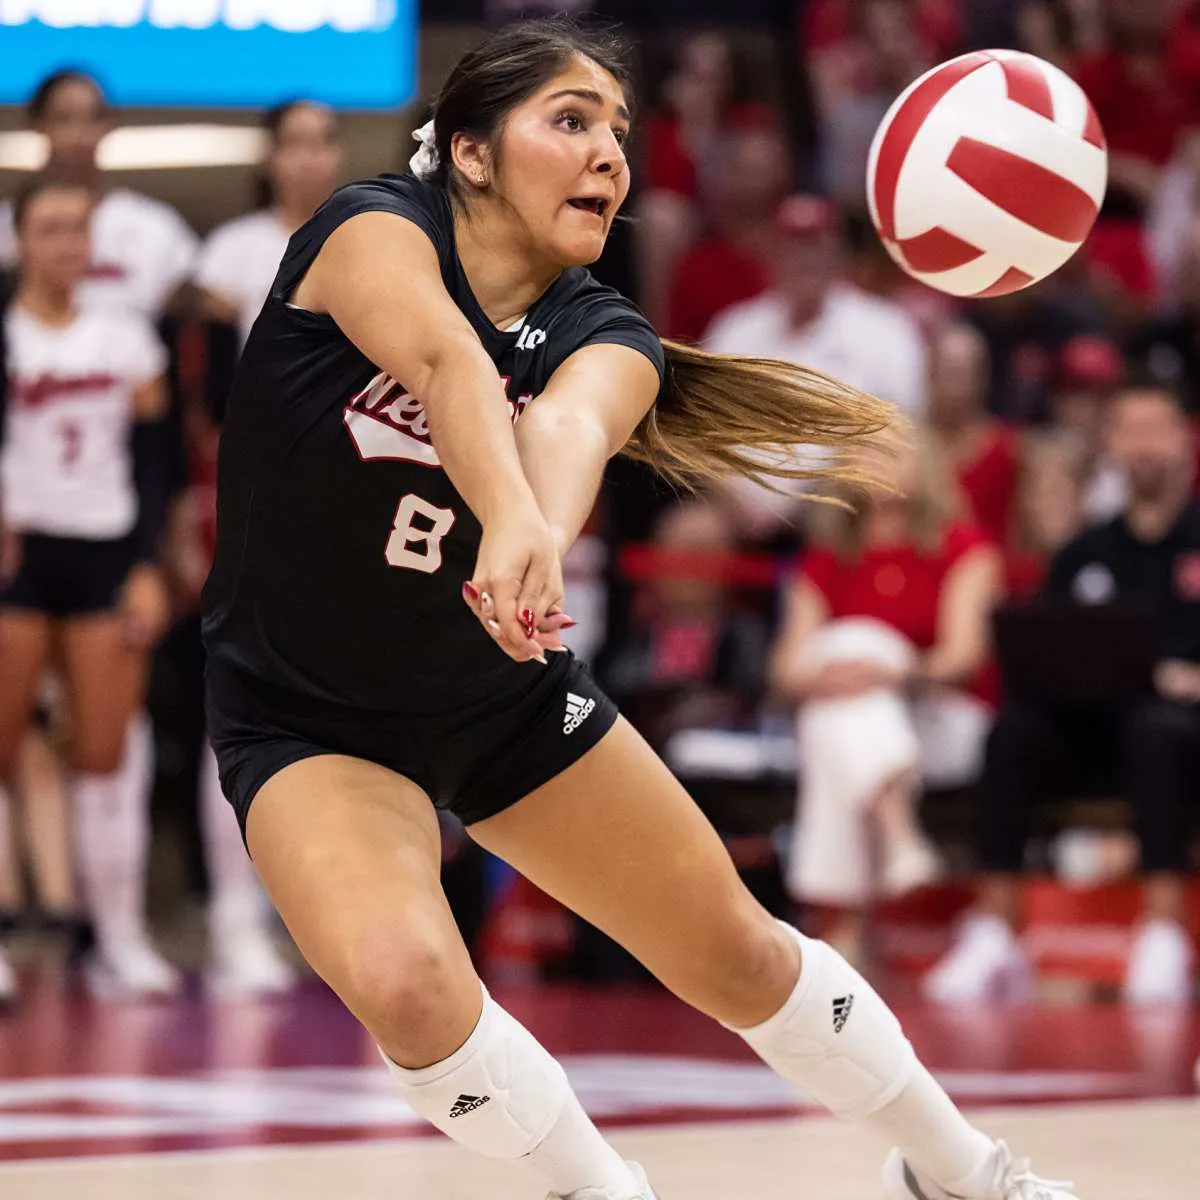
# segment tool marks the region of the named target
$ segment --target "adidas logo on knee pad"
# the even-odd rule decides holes
[[[457,1118],[470,1113],[490,1102],[491,1097],[486,1095],[481,1097],[461,1094],[454,1103],[449,1114],[450,1119]]]
[[[833,1025],[835,1034],[841,1033],[850,1015],[854,1002],[854,994],[850,994],[833,1000]]]

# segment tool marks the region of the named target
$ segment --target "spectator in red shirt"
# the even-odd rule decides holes
[[[840,49],[846,53],[855,37],[862,5],[855,0],[812,0],[802,8],[801,35],[805,53],[811,56]],[[949,57],[957,47],[962,31],[962,22],[958,0],[911,0],[904,4],[907,14],[928,52],[938,59]]]
[[[762,620],[737,611],[733,603],[734,588],[724,577],[724,558],[736,549],[733,529],[718,507],[705,501],[695,500],[666,509],[656,526],[654,544],[661,553],[655,577],[640,584],[633,630],[612,649],[604,675],[605,686],[649,743],[662,750],[670,736],[686,729],[737,725],[754,713],[761,698],[768,640]]]
[[[863,467],[879,481],[854,500],[854,511],[831,507],[818,512],[818,542],[787,592],[785,621],[772,653],[770,675],[776,695],[801,704],[798,730],[802,781],[796,839],[789,868],[789,884],[797,899],[843,910],[836,937],[853,950],[863,908],[874,893],[898,894],[935,876],[938,864],[915,819],[914,800],[919,783],[960,784],[977,774],[991,710],[977,693],[989,658],[989,615],[1001,592],[1001,558],[977,527],[957,521],[953,480],[933,438],[920,434],[916,445],[896,445],[894,454],[871,453]],[[872,868],[872,842],[882,841],[879,874]]]
[[[816,105],[822,128],[822,179],[825,191],[852,210],[864,208],[863,181],[870,143],[879,123],[893,99],[907,84],[942,58],[949,57],[958,35],[957,5],[951,0],[818,0],[806,6],[802,24],[803,52],[813,83]]]
[[[1193,115],[1189,111],[1189,87],[1183,73],[1189,37],[1181,47],[1171,35],[1175,0],[1107,0],[1109,47],[1102,52],[1082,58],[1076,63],[1074,75],[1089,97],[1105,131],[1110,157],[1108,208],[1118,203],[1140,216],[1153,191],[1159,170],[1172,158],[1179,136]]]
[[[1197,64],[1200,60],[1200,30],[1190,4],[1180,13],[1176,0],[1107,0],[1109,48],[1078,61],[1074,75],[1089,97],[1105,131],[1109,150],[1109,183],[1102,214],[1086,251],[1091,262],[1107,271],[1128,293],[1147,300],[1156,290],[1156,277],[1142,222],[1158,186],[1161,173],[1175,153],[1186,130],[1197,121]]]
[[[932,343],[930,357],[929,422],[953,470],[974,520],[998,546],[1007,541],[1017,474],[1018,440],[1014,430],[988,414],[987,399],[990,370],[987,345],[982,335],[970,325],[958,324],[943,329]]]
[[[774,111],[765,105],[740,103],[734,95],[735,66],[733,46],[723,34],[702,31],[682,40],[675,68],[663,86],[664,105],[647,119],[640,135],[643,191],[637,206],[639,301],[654,325],[664,328],[668,320],[670,282],[676,263],[703,226],[703,181],[715,165],[721,133],[733,127],[772,127],[777,121]]]
[[[730,130],[722,137],[711,190],[711,231],[686,253],[675,270],[671,290],[670,318],[665,332],[677,340],[699,342],[716,314],[729,306],[762,293],[770,283],[769,265],[777,236],[772,216],[789,189],[790,167],[788,146],[779,126]]]

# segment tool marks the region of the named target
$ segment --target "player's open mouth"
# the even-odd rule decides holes
[[[610,205],[610,201],[603,197],[578,197],[569,200],[568,204],[575,208],[603,217]]]

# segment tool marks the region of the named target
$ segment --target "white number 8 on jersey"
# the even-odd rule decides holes
[[[450,532],[456,517],[451,510],[438,507],[414,494],[408,494],[401,500],[396,513],[393,529],[388,541],[385,554],[386,560],[390,566],[434,574],[442,565],[441,541]],[[417,527],[413,522],[418,515],[430,524],[428,528]]]

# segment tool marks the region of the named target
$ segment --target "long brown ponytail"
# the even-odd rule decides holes
[[[785,479],[862,483],[865,473],[845,456],[855,444],[903,424],[893,406],[810,368],[777,360],[713,353],[664,339],[668,370],[662,394],[622,451],[627,456],[647,464],[678,485],[690,489],[705,481],[740,475],[772,487],[772,482]],[[833,455],[804,455],[803,447],[831,447]]]

